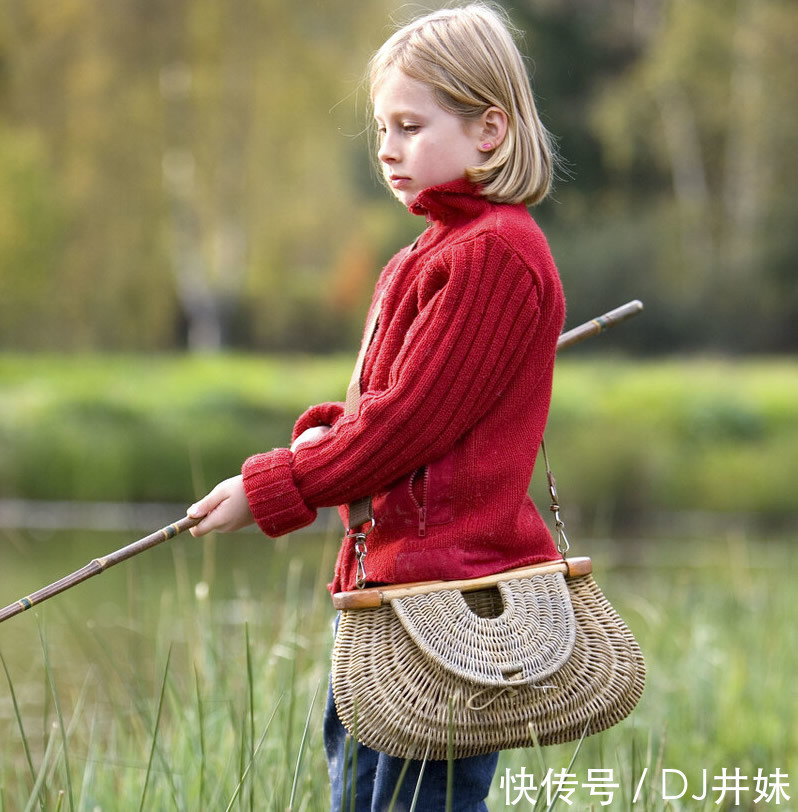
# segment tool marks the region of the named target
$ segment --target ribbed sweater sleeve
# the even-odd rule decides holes
[[[489,410],[537,339],[536,327],[539,317],[539,292],[536,275],[503,239],[489,232],[451,246],[420,274],[417,286],[419,309],[391,366],[386,390],[363,394],[358,414],[339,418],[326,437],[286,458],[280,450],[248,459],[243,466],[244,482],[254,518],[268,535],[278,535],[312,522],[316,507],[344,504],[379,490],[406,473],[441,456]],[[540,360],[541,370],[551,362],[552,347],[543,349]]]

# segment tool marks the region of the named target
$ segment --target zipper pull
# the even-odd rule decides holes
[[[420,537],[424,537],[426,533],[426,517],[427,511],[426,506],[420,506],[419,509],[419,526],[418,533]]]

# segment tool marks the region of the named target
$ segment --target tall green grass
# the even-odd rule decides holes
[[[192,588],[176,557],[174,576],[178,589],[165,596],[134,579],[135,595],[129,611],[107,626],[97,616],[87,623],[61,616],[57,599],[13,620],[33,632],[44,617],[39,656],[20,657],[19,651],[3,652],[8,690],[1,690],[2,809],[25,809],[30,803],[53,809],[61,791],[66,791],[65,809],[289,809],[323,809],[324,793],[313,788],[325,771],[319,748],[319,703],[312,700],[326,680],[330,609],[317,576],[299,589],[299,563],[284,559],[283,593],[269,595],[269,604],[245,597],[250,585],[242,586],[242,595],[215,600]],[[42,676],[47,675],[49,702],[35,689]],[[17,697],[5,713],[5,696]],[[49,731],[44,742],[39,731]]]
[[[130,561],[116,571],[117,601],[94,606],[81,600],[94,596],[86,584],[2,625],[0,640],[6,686],[0,692],[0,809],[205,809],[327,810],[327,779],[321,739],[321,712],[327,687],[332,611],[323,583],[333,550],[321,541],[301,556],[291,541],[238,571],[231,590],[200,581],[209,563],[187,555],[192,541],[180,538],[157,562],[164,582],[151,583],[149,568]],[[581,743],[503,753],[489,801],[490,809],[548,807],[543,791],[516,800],[519,775],[532,773],[538,786],[548,770],[571,772],[579,784],[569,808],[561,798],[555,809],[731,809],[710,790],[705,801],[695,801],[706,769],[710,788],[724,767],[753,778],[760,767],[766,776],[779,768],[795,785],[798,772],[798,705],[795,690],[798,656],[794,633],[796,599],[788,581],[798,555],[791,541],[730,538],[706,541],[580,545],[579,553],[592,553],[597,581],[633,629],[644,651],[650,673],[639,708],[623,724]],[[608,807],[581,785],[598,769],[612,769],[617,788]],[[680,770],[690,783],[684,799],[662,800],[661,770]],[[217,574],[232,560],[236,537],[216,540]],[[752,790],[744,794],[743,809],[762,809]]]

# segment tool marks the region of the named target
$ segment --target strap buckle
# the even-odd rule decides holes
[[[364,530],[355,531],[355,529],[350,527],[347,530],[345,538],[353,540],[355,556],[357,560],[356,587],[363,590],[367,581],[367,576],[365,566],[365,560],[368,550],[367,551],[366,538],[374,528],[375,524],[375,520],[372,516],[369,526]]]

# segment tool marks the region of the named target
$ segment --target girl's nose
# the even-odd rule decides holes
[[[379,160],[385,163],[389,163],[397,159],[396,150],[394,146],[394,140],[386,134],[382,137],[377,154]]]

